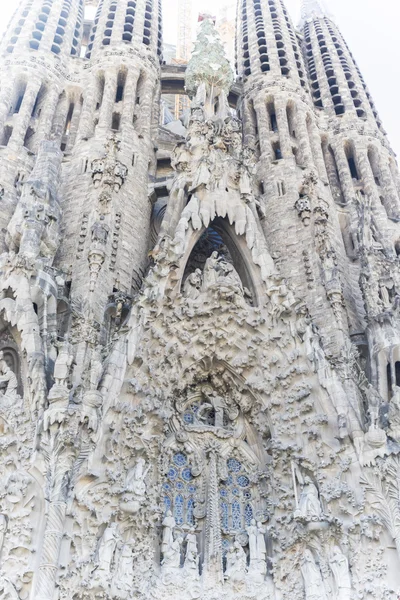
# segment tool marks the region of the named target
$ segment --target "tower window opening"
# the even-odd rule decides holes
[[[392,364],[388,363],[386,373],[387,371],[387,376],[388,392],[389,398],[391,398],[393,394],[392,374],[392,370],[391,365]],[[398,364],[397,362],[396,365]],[[397,380],[397,375],[396,378]]]
[[[126,80],[126,72],[124,71],[120,71],[118,78],[117,84],[116,97],[115,99],[116,103],[123,101],[125,88]]]
[[[114,113],[112,117],[112,130],[117,132],[118,131],[120,130],[120,125],[121,115],[118,113]]]
[[[267,103],[267,109],[269,116],[269,122],[270,130],[274,132],[274,133],[278,133],[279,129],[278,130],[278,125],[274,101],[272,100]]]
[[[356,166],[355,161],[353,157],[349,157],[348,159],[348,163],[352,178],[358,180],[359,180],[359,176],[358,171]]]
[[[3,146],[7,146],[9,142],[13,132],[13,128],[9,126],[5,126],[1,142],[2,147]],[[400,249],[400,244],[399,247]]]
[[[279,142],[275,142],[272,146],[273,148],[274,156],[275,160],[280,160],[283,158],[281,149],[280,144]]]
[[[18,114],[21,108],[24,98],[26,90],[27,85],[25,82],[19,92],[15,106],[13,111],[13,114]]]
[[[73,116],[75,107],[75,105],[72,101],[69,106],[69,108],[64,128],[64,135],[69,135]]]
[[[286,195],[286,191],[284,182],[283,181],[279,181],[277,182],[278,196],[281,197],[285,195]]]
[[[32,148],[32,139],[34,135],[35,132],[33,128],[29,127],[28,128],[26,134],[24,138],[24,144],[23,142],[24,147],[31,151]]]

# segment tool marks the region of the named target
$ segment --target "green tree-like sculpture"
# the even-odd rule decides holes
[[[188,65],[186,75],[186,91],[193,101],[193,105],[203,108],[206,118],[225,118],[229,111],[227,97],[234,80],[233,71],[227,58],[218,33],[211,18],[205,17],[201,24],[193,53]]]

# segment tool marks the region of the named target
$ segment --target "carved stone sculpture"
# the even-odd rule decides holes
[[[320,521],[322,517],[322,510],[318,490],[316,486],[309,477],[305,477],[302,485],[302,489],[299,504],[299,515],[305,519],[311,521]]]
[[[337,592],[336,596],[337,600],[350,600],[351,596],[352,587],[348,560],[345,555],[341,552],[340,548],[336,546],[333,550],[329,562],[334,578]]]
[[[327,600],[325,589],[322,578],[321,572],[315,561],[311,550],[305,549],[301,565],[301,571],[303,576],[306,600]]]

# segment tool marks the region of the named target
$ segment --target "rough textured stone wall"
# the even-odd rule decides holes
[[[159,68],[162,57],[161,0],[100,0],[89,32],[81,0],[22,0],[1,43],[0,76],[0,599],[5,600],[194,600],[397,600],[400,594],[400,474],[400,285],[399,176],[396,161],[367,87],[337,26],[317,0],[304,0],[301,31],[296,32],[282,0],[238,0],[236,81],[211,18],[203,14],[197,41],[184,79],[191,109],[181,122],[159,127],[160,92],[183,91],[183,68]]]

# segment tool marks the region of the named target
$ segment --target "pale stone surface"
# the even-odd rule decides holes
[[[186,78],[192,105],[180,129],[159,127],[160,92],[183,86],[183,70],[175,65],[161,69],[161,2],[146,0],[101,1],[90,33],[83,20],[83,0],[22,1],[1,44],[0,143],[0,598],[7,600],[329,600],[397,600],[400,594],[400,266],[400,180],[395,159],[364,81],[334,21],[323,17],[322,2],[304,1],[301,41],[280,1],[239,1],[237,28],[238,81],[234,77],[211,20],[205,16]],[[236,113],[229,106],[238,98]]]

